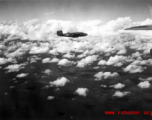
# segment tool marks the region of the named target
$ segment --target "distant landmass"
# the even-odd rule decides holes
[[[152,25],[144,25],[142,26],[136,26],[124,29],[127,30],[152,30]]]
[[[57,31],[57,35],[59,36],[68,37],[82,37],[87,36],[87,33],[79,32],[67,33],[63,34],[62,30],[58,30],[60,31]]]

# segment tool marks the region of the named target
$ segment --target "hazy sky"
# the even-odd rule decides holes
[[[152,0],[4,0],[0,0],[0,21],[15,21],[13,20],[26,21],[32,19],[38,19],[42,20],[53,19],[66,20],[79,21],[90,20],[99,19],[103,21],[107,21],[118,18],[119,17],[131,17],[132,20],[137,21],[145,20],[147,18],[152,18],[151,12],[150,11],[152,4]]]

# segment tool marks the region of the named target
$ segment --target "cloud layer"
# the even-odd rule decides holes
[[[126,86],[125,83],[119,81],[120,79],[125,80],[127,75],[135,75],[140,73],[139,78],[142,82],[137,85],[141,88],[150,88],[150,82],[152,79],[150,76],[146,77],[140,75],[148,70],[152,65],[152,61],[149,52],[152,47],[152,31],[126,31],[123,29],[136,25],[141,25],[151,23],[152,19],[147,19],[141,22],[134,22],[128,17],[123,18],[119,18],[105,23],[100,20],[84,21],[76,24],[71,21],[51,20],[46,21],[32,20],[21,23],[17,22],[3,23],[0,24],[0,68],[6,70],[7,73],[13,72],[17,73],[14,75],[19,78],[25,77],[31,74],[26,72],[30,69],[29,68],[34,69],[33,65],[37,65],[37,69],[39,65],[46,66],[40,73],[44,74],[43,78],[49,76],[59,78],[56,80],[52,81],[52,79],[48,79],[50,86],[60,87],[64,87],[69,81],[76,82],[72,79],[79,77],[86,78],[87,75],[93,82],[101,82],[110,81],[110,87],[107,83],[103,83],[102,88],[112,87],[115,89],[121,89]],[[76,31],[84,32],[88,34],[88,36],[76,38],[60,37],[56,35],[56,30],[63,30],[63,32],[78,32]],[[80,88],[79,86],[75,93],[82,96],[86,96],[90,88]],[[129,94],[129,92],[124,92],[116,91],[113,96],[122,97]],[[69,79],[65,78],[67,77],[60,77],[61,73],[63,75],[68,75]],[[26,63],[22,62],[22,61],[27,58]],[[24,70],[20,75],[20,70]],[[26,65],[29,67],[26,71]],[[47,99],[52,99],[51,97]],[[72,73],[72,77],[70,76]]]

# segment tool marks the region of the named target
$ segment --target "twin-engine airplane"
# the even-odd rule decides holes
[[[68,37],[74,37],[74,38],[78,37],[82,37],[87,36],[87,34],[82,32],[78,32],[68,33],[63,34],[62,30],[58,30],[60,31],[57,31],[57,35],[59,36]]]

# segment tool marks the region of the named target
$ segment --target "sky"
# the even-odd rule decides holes
[[[45,20],[52,19],[62,20],[71,21],[79,21],[94,20],[98,19],[106,22],[111,20],[116,19],[119,17],[130,17],[132,20],[137,21],[142,21],[148,18],[152,18],[152,9],[151,11],[152,0],[0,0],[0,21],[16,21],[14,20],[21,21],[25,21],[33,19]]]

